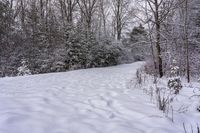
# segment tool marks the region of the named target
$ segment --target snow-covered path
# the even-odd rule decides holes
[[[151,103],[149,98],[143,94],[141,90],[128,87],[130,80],[134,79],[136,70],[143,64],[141,62],[132,64],[116,66],[114,67],[89,69],[85,70],[80,70],[63,73],[46,74],[13,78],[6,78],[0,79],[0,133],[156,133],[169,133],[181,131],[180,129],[175,127],[173,123],[166,119],[160,111],[158,111],[154,104]]]

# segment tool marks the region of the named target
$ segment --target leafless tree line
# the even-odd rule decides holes
[[[194,67],[199,68],[198,64],[192,61],[197,60],[192,53],[194,50],[198,55],[199,51],[199,47],[195,43],[190,40],[200,40],[198,35],[199,31],[193,29],[200,27],[193,23],[198,23],[199,17],[196,13],[200,11],[194,6],[200,2],[194,0],[190,1],[186,0],[142,0],[138,3],[138,7],[144,12],[144,16],[143,23],[146,23],[149,31],[149,35],[150,41],[152,45],[152,55],[155,68],[158,72],[159,77],[166,75],[166,70],[172,60],[175,59],[179,61],[179,66],[181,67],[183,75],[186,75],[188,83],[190,81],[190,77],[192,73],[194,74]],[[192,66],[193,68],[191,68],[191,63],[193,62]],[[198,36],[194,37],[194,35],[195,34]],[[192,17],[196,16],[196,18]]]

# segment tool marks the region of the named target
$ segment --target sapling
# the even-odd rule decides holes
[[[174,94],[178,94],[179,92],[182,88],[181,79],[179,75],[179,67],[175,64],[177,64],[175,59],[174,61],[173,59],[172,64],[170,70],[170,77],[168,81],[168,86],[169,88],[174,90]]]

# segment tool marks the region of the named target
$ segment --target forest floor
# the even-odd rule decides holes
[[[192,87],[185,85],[175,100],[174,105],[174,119],[173,121],[161,111],[159,111],[155,103],[150,100],[150,96],[146,94],[140,89],[134,87],[134,83],[136,70],[142,66],[143,62],[138,62],[136,63],[116,66],[112,67],[87,69],[60,73],[43,74],[37,75],[16,77],[2,78],[0,80],[0,133],[184,133],[183,124],[184,122],[188,133],[190,133],[191,125],[195,133],[196,124],[200,122],[200,113],[194,107],[199,101],[190,98],[193,94],[195,86],[200,86],[196,82]]]

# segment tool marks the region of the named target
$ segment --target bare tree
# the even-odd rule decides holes
[[[20,12],[21,22],[22,28],[25,32],[26,31],[25,18],[26,17],[25,14],[26,16],[25,9],[25,1],[24,0],[20,0],[20,5],[21,11],[20,9],[21,13]]]
[[[113,23],[114,29],[116,32],[117,36],[117,40],[121,40],[121,38],[122,30],[127,23],[130,19],[131,17],[132,19],[132,13],[133,13],[131,9],[130,10],[130,5],[131,1],[129,0],[112,0],[112,7],[114,15],[113,19]]]
[[[68,24],[72,24],[73,22],[73,14],[75,7],[77,3],[77,0],[59,0],[60,8],[62,19],[64,25],[65,25],[67,21]]]
[[[77,0],[77,2],[81,11],[81,15],[82,14],[84,18],[82,19],[85,21],[86,25],[88,31],[91,31],[92,19],[93,16],[96,10],[97,0]]]
[[[159,73],[160,78],[161,76],[162,78],[164,74],[163,69],[162,51],[161,46],[161,28],[163,24],[163,23],[170,13],[172,11],[173,11],[176,6],[177,5],[176,0],[146,0],[147,4],[148,3],[151,13],[152,11],[152,17],[153,15],[151,22],[153,22],[153,25],[155,25],[155,40],[157,56],[157,61]]]
[[[103,30],[106,35],[106,13],[105,9],[106,11],[105,6],[105,2],[107,1],[103,0],[98,1],[100,2],[99,6],[100,4],[99,8],[100,6],[100,15],[101,13],[100,17],[102,18],[103,24]]]
[[[98,26],[96,27],[98,32],[99,38],[103,37],[101,36],[106,36],[108,35],[107,32],[108,31],[107,26],[108,20],[108,16],[110,12],[109,11],[110,7],[109,6],[109,1],[107,0],[99,0],[98,2],[98,6],[96,18],[98,22],[97,23]]]

